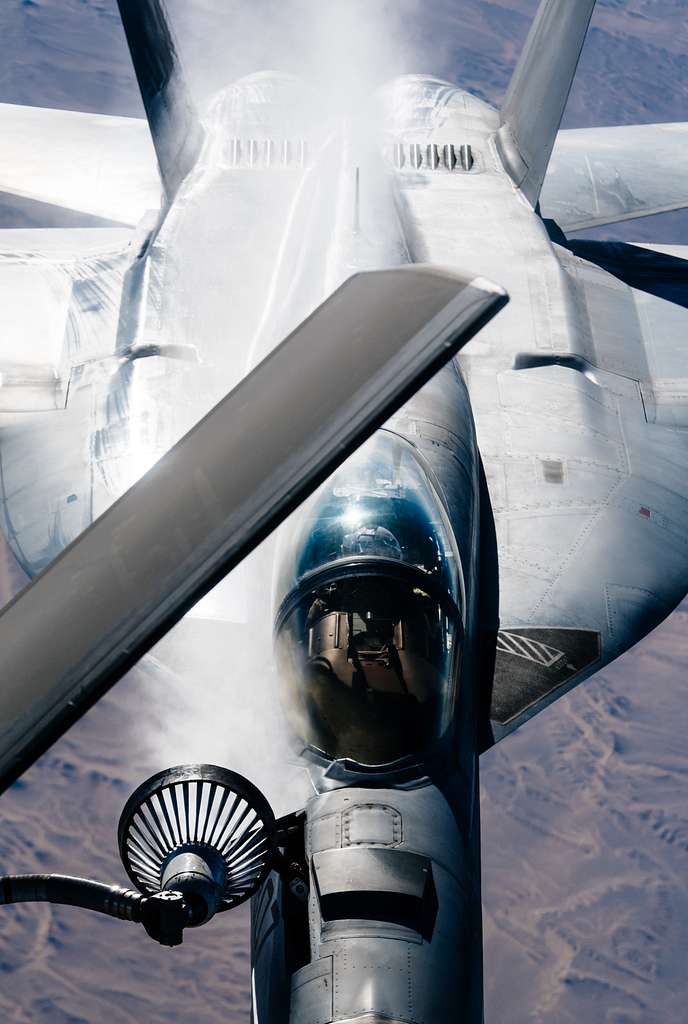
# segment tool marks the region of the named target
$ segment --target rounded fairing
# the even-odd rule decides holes
[[[313,497],[294,519],[291,535],[283,545],[278,587],[281,600],[276,619],[276,648],[290,727],[302,745],[326,760],[344,759],[367,767],[386,767],[425,754],[445,732],[451,722],[457,664],[461,646],[461,571],[457,550],[443,505],[415,448],[395,435],[382,430]]]

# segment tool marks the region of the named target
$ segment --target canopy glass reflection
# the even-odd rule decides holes
[[[413,446],[387,431],[381,431],[312,498],[297,516],[282,544],[278,593],[282,598],[276,619],[276,645],[288,716],[293,733],[306,747],[327,760],[345,759],[367,766],[385,766],[426,752],[447,728],[451,717],[461,640],[461,570],[456,547],[442,502]]]

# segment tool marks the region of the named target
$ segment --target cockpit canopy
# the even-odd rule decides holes
[[[346,759],[367,766],[385,766],[427,751],[445,731],[451,719],[457,661],[460,652],[462,585],[459,557],[444,507],[413,447],[390,432],[381,431],[329,480],[293,519],[291,535],[283,541],[278,590],[281,599],[276,622],[276,645],[291,727],[303,744],[327,760]]]
[[[449,596],[459,608],[463,602],[460,560],[445,509],[416,450],[407,442],[388,431],[382,430],[356,453],[303,507],[292,520],[292,530],[282,545],[277,586],[278,600],[282,603],[311,574],[334,568],[336,564],[367,559],[384,559],[416,570],[427,585]]]

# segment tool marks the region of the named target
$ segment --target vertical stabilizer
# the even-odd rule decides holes
[[[162,0],[118,0],[118,5],[154,143],[162,180],[169,201],[173,198],[181,183],[197,161],[203,139],[203,132],[182,71]]]
[[[508,90],[502,110],[502,125],[497,135],[497,146],[507,171],[529,201],[536,206],[578,63],[596,0],[542,0]]]

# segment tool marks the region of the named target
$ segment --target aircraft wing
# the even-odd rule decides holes
[[[572,232],[596,226],[688,207],[688,163],[685,158],[688,142],[688,122],[563,130],[558,134],[540,198],[542,217],[554,219],[564,232]]]
[[[131,261],[131,230],[123,228],[86,228],[82,229],[28,229],[0,231],[0,412],[35,411],[45,408],[43,402],[34,405],[24,386],[29,381],[34,368],[44,368],[48,374],[58,373],[65,362],[70,366],[113,352],[124,272]],[[27,381],[20,380],[21,366],[27,369]]]
[[[89,439],[96,435],[94,399],[97,383],[105,394],[112,374],[124,277],[131,260],[131,228],[98,229],[0,230],[0,522],[15,557],[28,573],[48,563],[92,519],[94,477]],[[30,503],[16,500],[29,488],[36,499]],[[45,430],[45,418],[50,417],[50,430]],[[36,436],[35,446],[26,440]]]
[[[160,207],[161,187],[157,162],[147,121],[138,119],[0,103],[0,134],[3,140],[3,151],[0,163],[0,191],[40,201],[124,224],[135,225],[147,211]]]
[[[688,462],[684,436],[688,425],[688,376],[686,372],[688,247],[672,247],[654,255],[645,248],[596,243],[586,259],[562,248],[560,254],[566,273],[575,279],[582,299],[578,313],[589,327],[586,351],[521,353],[510,368],[498,373],[500,435],[482,451],[494,516],[499,563],[500,619],[490,716],[495,740],[500,739],[637,642],[667,616],[688,592],[688,547],[684,536],[688,515]],[[639,254],[635,279],[641,286],[649,265],[670,266],[675,284],[683,273],[683,302],[673,302],[659,296],[656,275],[646,273],[647,291],[606,272],[613,259],[626,264],[625,276],[631,276],[632,252]]]

